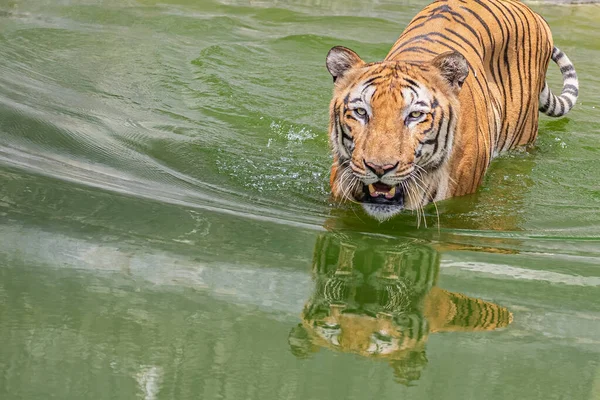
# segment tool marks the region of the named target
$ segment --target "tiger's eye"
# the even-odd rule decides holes
[[[362,117],[365,117],[363,116],[367,115],[367,111],[363,108],[356,108],[354,111],[356,114]]]
[[[409,114],[409,117],[415,119],[420,117],[425,113],[418,111],[414,111]]]

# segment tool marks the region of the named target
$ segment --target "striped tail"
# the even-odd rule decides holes
[[[539,110],[549,116],[558,117],[565,115],[574,106],[578,96],[579,90],[578,80],[576,72],[572,63],[564,53],[556,47],[554,47],[551,58],[560,68],[563,78],[563,87],[560,96],[555,96],[551,91],[546,82],[539,98]]]

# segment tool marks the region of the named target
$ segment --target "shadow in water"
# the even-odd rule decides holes
[[[512,321],[512,314],[504,307],[458,293],[449,292],[436,286],[440,262],[439,253],[431,247],[412,240],[385,239],[380,237],[354,236],[326,233],[317,238],[312,265],[312,275],[316,288],[306,303],[301,316],[302,322],[289,333],[289,344],[294,355],[301,358],[306,357],[322,348],[385,360],[392,366],[397,381],[407,385],[419,379],[428,361],[425,348],[429,333],[452,331],[488,331],[508,326]]]

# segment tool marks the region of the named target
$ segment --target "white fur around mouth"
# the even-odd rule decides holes
[[[391,218],[404,210],[404,193],[401,187],[384,184],[386,183],[376,182],[374,183],[363,186],[364,194],[362,201],[362,205],[367,214],[381,222]]]
[[[392,204],[363,203],[362,205],[367,214],[381,222],[389,219],[399,214],[404,210],[404,206],[399,204],[398,205]]]

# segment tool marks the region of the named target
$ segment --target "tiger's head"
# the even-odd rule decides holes
[[[427,62],[418,63],[394,61],[366,63],[352,50],[339,46],[331,49],[327,56],[326,65],[334,80],[334,93],[330,108],[330,140],[334,159],[330,181],[333,197],[360,202],[368,214],[381,221],[388,219],[405,209],[419,209],[447,190],[444,167],[450,155],[459,111],[458,95],[469,71],[467,60],[457,52],[444,53]]]

